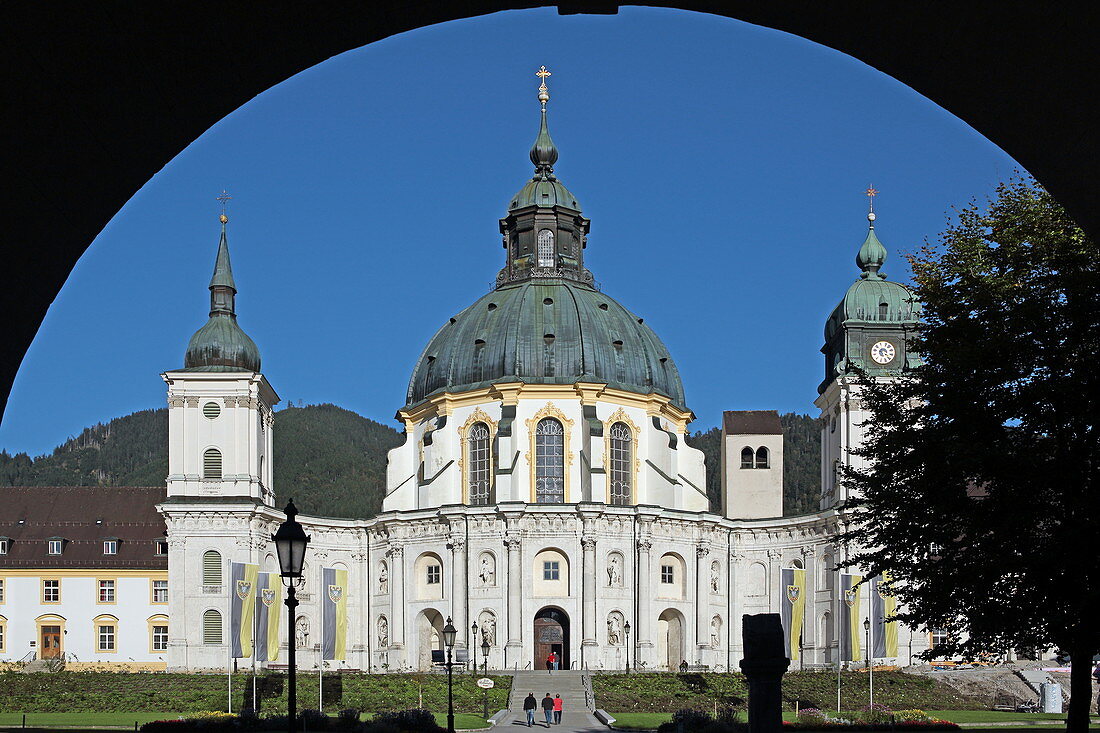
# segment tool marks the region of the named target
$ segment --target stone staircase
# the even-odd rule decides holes
[[[587,729],[593,726],[602,727],[592,715],[596,703],[592,695],[589,673],[576,670],[562,670],[551,673],[530,670],[513,672],[513,683],[509,698],[508,721],[526,723],[526,716],[523,710],[523,703],[528,694],[533,694],[540,705],[535,714],[536,725],[542,725],[544,720],[541,704],[543,697],[548,693],[552,696],[560,695],[564,702],[564,712],[560,728],[563,732],[575,729]]]

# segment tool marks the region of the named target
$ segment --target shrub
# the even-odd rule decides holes
[[[331,726],[331,719],[326,715],[318,710],[307,709],[300,712],[298,716],[300,730],[324,732],[330,730]]]
[[[383,712],[375,714],[372,723],[378,723],[402,733],[418,733],[422,731],[429,733],[438,733],[445,730],[436,723],[434,716],[430,711],[423,709],[411,709],[407,710]]]
[[[346,730],[358,727],[360,723],[361,712],[357,709],[344,709],[339,711],[336,723],[336,727],[342,730]]]

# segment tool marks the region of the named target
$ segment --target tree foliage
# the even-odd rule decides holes
[[[1088,662],[1100,646],[1100,550],[1100,499],[1097,495],[1100,448],[1097,421],[1100,410],[1100,273],[1097,249],[1046,191],[1030,180],[1015,180],[999,186],[991,202],[963,207],[939,239],[910,256],[917,296],[924,304],[922,331],[913,346],[925,359],[910,379],[889,383],[866,380],[862,395],[871,414],[860,455],[868,467],[843,474],[855,498],[849,504],[851,528],[843,538],[855,549],[850,561],[872,572],[889,571],[904,609],[898,617],[910,626],[948,629],[951,641],[932,653],[963,653],[1060,647],[1073,657],[1071,728],[1081,724],[1090,698]]]

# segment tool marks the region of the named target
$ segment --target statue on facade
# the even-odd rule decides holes
[[[378,582],[379,594],[388,594],[388,571],[385,563],[381,563],[379,571]]]
[[[720,644],[722,627],[722,619],[716,615],[712,619],[710,637],[712,647],[719,648]]]
[[[720,564],[716,561],[712,563],[711,570],[711,591],[716,594],[720,593],[721,587],[721,571]]]
[[[495,586],[495,562],[493,556],[488,553],[483,553],[480,558],[479,569],[479,576],[482,587],[491,587]]]
[[[492,613],[486,612],[481,617],[480,631],[482,638],[482,643],[487,643],[491,647],[496,646],[496,622],[495,617]]]
[[[608,576],[608,583],[609,587],[618,587],[622,585],[622,570],[621,566],[622,560],[620,555],[614,553],[609,556],[607,572]]]
[[[623,621],[620,612],[612,612],[609,616],[607,621],[608,637],[608,644],[611,646],[618,646],[623,644]]]
[[[295,633],[294,635],[296,648],[308,648],[309,628],[309,623],[307,618],[303,616],[297,619],[295,626]]]
[[[378,620],[378,642],[379,646],[384,648],[389,646],[388,631],[388,622],[385,616],[380,616]]]

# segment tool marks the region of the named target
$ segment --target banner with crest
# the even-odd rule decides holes
[[[253,637],[258,565],[231,562],[229,591],[230,597],[230,624],[231,656],[236,658],[251,657],[253,653]]]
[[[858,585],[862,580],[862,575],[842,574],[840,576],[840,612],[839,616],[841,661],[857,661],[862,660],[861,636],[863,618],[861,614],[860,589]]]
[[[896,658],[898,654],[898,622],[892,619],[897,609],[897,601],[890,587],[890,577],[888,571],[871,579],[872,658]]]
[[[256,661],[274,662],[278,660],[279,646],[280,609],[282,598],[282,585],[279,573],[258,573],[256,607]]]
[[[346,660],[346,655],[348,576],[347,570],[331,568],[322,568],[322,659],[327,660]]]
[[[780,610],[781,620],[784,631],[785,654],[792,661],[800,659],[800,639],[802,635],[807,590],[805,580],[806,573],[805,569],[789,568],[782,568],[781,573],[781,589],[783,593]]]

